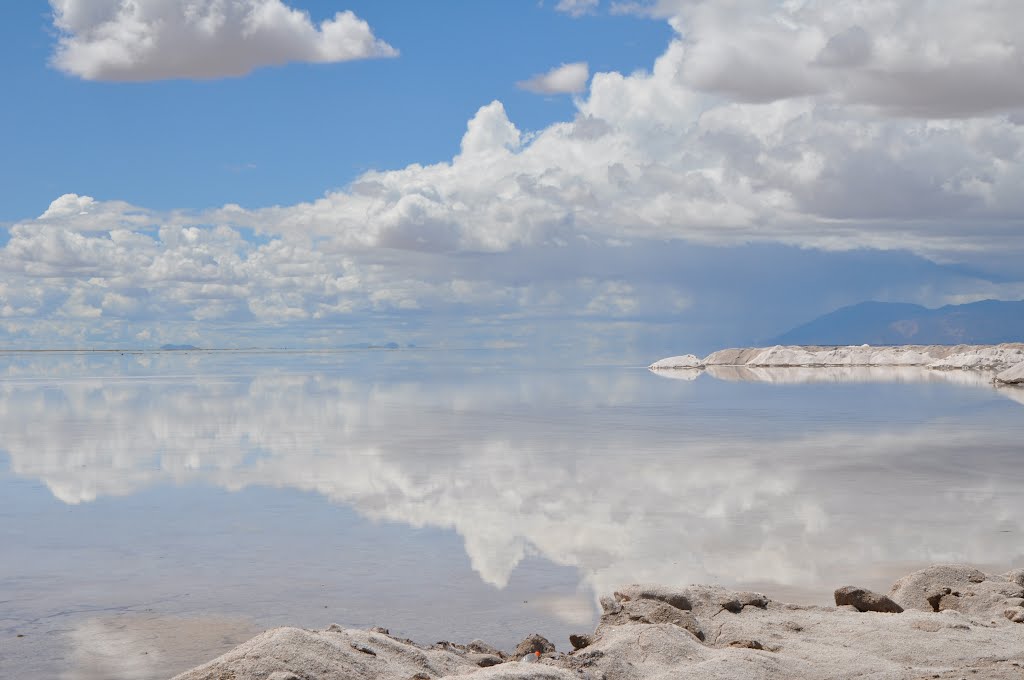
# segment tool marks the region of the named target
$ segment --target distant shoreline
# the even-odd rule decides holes
[[[323,354],[368,351],[430,351],[435,348],[417,346],[413,347],[374,346],[361,346],[326,348],[284,348],[262,347],[236,348],[101,348],[62,348],[30,349],[18,348],[0,349],[0,355],[41,354],[179,354],[198,353],[202,354],[253,353],[278,354],[284,353],[303,354]]]
[[[702,371],[711,367],[769,368],[884,368],[915,367],[938,371],[969,371],[991,374],[993,383],[1009,385],[1024,384],[1024,343],[1005,343],[997,345],[910,345],[888,346],[855,345],[839,346],[778,346],[759,348],[734,348],[719,350],[703,358],[690,354],[672,356],[657,361],[647,367],[653,371]]]

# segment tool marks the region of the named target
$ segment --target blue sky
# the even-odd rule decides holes
[[[532,2],[456,2],[291,2],[318,23],[347,8],[368,22],[377,36],[400,49],[400,57],[329,64],[292,64],[258,69],[246,77],[209,80],[181,80],[135,83],[81,81],[49,66],[55,34],[49,3],[36,1],[9,4],[0,27],[0,57],[5,65],[0,77],[9,105],[0,108],[8,160],[0,170],[0,219],[10,221],[35,217],[57,196],[69,192],[120,200],[158,210],[212,208],[229,202],[254,207],[316,199],[327,190],[342,187],[364,171],[448,160],[457,148],[468,120],[481,105],[499,98],[522,129],[539,129],[574,115],[570,96],[539,96],[517,88],[516,83],[564,62],[590,61],[591,69],[629,71],[649,67],[672,35],[666,23],[638,17],[583,16],[576,18]]]
[[[936,5],[925,0],[844,3],[708,0],[489,2],[314,2],[306,0],[53,0],[5,5],[0,30],[3,156],[0,166],[0,343],[13,347],[147,347],[175,341],[211,346],[330,346],[388,340],[434,346],[543,347],[635,358],[758,342],[841,305],[872,299],[941,304],[1024,297],[1024,103],[1023,5],[1005,0]]]

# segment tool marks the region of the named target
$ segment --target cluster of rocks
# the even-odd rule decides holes
[[[474,680],[505,679],[562,680],[661,680],[694,678],[748,679],[761,678],[963,678],[1018,679],[1024,677],[1024,624],[1024,586],[1024,569],[993,576],[964,565],[936,565],[897,580],[887,596],[849,585],[835,591],[836,607],[796,605],[776,602],[762,594],[703,585],[678,588],[650,585],[630,585],[601,600],[603,614],[594,633],[571,635],[572,652],[562,653],[540,635],[527,636],[511,654],[477,639],[465,645],[443,641],[427,647],[390,635],[386,629],[358,630],[334,626],[319,632],[286,627],[268,631],[215,660],[178,676],[173,680],[421,680],[470,675]]]

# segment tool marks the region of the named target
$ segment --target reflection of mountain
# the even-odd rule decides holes
[[[735,411],[730,398],[673,410],[670,423],[645,400],[653,389],[664,399],[701,386],[660,381],[644,372],[534,376],[463,376],[456,382],[379,382],[328,375],[267,372],[249,376],[0,382],[0,448],[9,454],[13,473],[41,480],[66,504],[128,494],[161,482],[214,484],[232,490],[258,484],[314,491],[372,518],[451,529],[461,535],[473,566],[486,581],[502,587],[522,558],[533,553],[580,570],[582,579],[602,593],[626,581],[692,582],[716,580],[834,585],[835,573],[852,573],[865,564],[956,560],[1006,564],[1021,555],[1024,473],[1016,460],[1022,428],[950,412],[939,418],[901,427],[881,405],[863,421],[825,427],[803,422],[779,422],[791,409]]]
[[[959,305],[949,305],[936,309],[902,303],[866,302],[841,308],[787,332],[767,344],[787,345],[848,345],[865,343],[875,345],[906,344],[994,344],[1024,341],[1024,301],[1010,302],[991,300]]]

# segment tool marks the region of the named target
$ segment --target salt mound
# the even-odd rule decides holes
[[[735,365],[761,367],[866,366],[924,366],[935,369],[1002,370],[1024,360],[1024,344],[1004,344],[990,346],[972,345],[945,346],[941,345],[871,346],[865,345],[828,347],[806,346],[777,346],[766,348],[744,348],[720,350],[703,359],[706,365]]]
[[[312,631],[293,628],[280,628],[267,631],[208,663],[177,676],[174,680],[220,680],[226,678],[234,680],[374,680],[380,678],[406,678],[418,677],[435,678],[461,674],[476,667],[470,660],[453,652],[435,649],[425,649],[378,632],[349,629],[333,626],[324,631]]]
[[[968,346],[964,351],[957,351],[929,365],[929,368],[941,370],[961,369],[966,370],[1003,370],[1007,368],[1024,362],[1024,346],[1012,344],[1006,344],[995,346]]]
[[[1024,361],[1021,362],[1010,368],[996,375],[995,380],[996,382],[1006,384],[1024,384]]]
[[[694,369],[703,367],[704,364],[700,358],[692,354],[675,356],[662,359],[650,365],[648,368],[652,370],[677,369]]]

